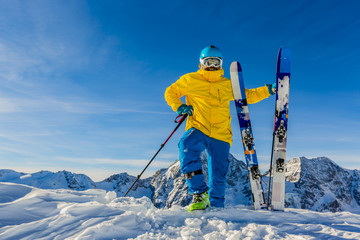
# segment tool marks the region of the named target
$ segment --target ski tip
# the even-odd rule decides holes
[[[289,59],[290,61],[291,52],[289,48],[287,47],[281,47],[278,54],[278,59]]]
[[[240,63],[238,61],[234,61],[233,63],[232,61],[230,68],[230,72],[241,72],[242,70]]]
[[[290,48],[286,47],[281,47],[279,51],[279,56],[284,57],[290,58],[291,54]]]
[[[285,47],[281,47],[278,54],[277,65],[277,73],[290,73],[290,65],[291,53],[289,48]]]

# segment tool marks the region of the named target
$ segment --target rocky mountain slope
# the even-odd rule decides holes
[[[310,159],[304,157],[292,159],[287,165],[287,172],[286,179],[288,183],[286,190],[286,206],[296,208],[309,209],[317,211],[332,211],[334,212],[344,210],[359,209],[360,201],[360,184],[359,186],[360,172],[357,170],[349,170],[342,168],[331,160],[325,157]]]

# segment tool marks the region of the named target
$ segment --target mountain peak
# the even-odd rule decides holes
[[[315,210],[316,211],[330,211],[334,212],[344,210],[348,210],[354,206],[358,209],[360,204],[359,197],[359,171],[355,170],[349,170],[342,168],[332,160],[326,157],[320,157],[309,159],[305,157],[301,157],[299,158],[295,158],[288,162],[287,167],[286,180],[294,184],[295,185],[288,185],[287,192],[287,206],[291,206],[299,208]]]

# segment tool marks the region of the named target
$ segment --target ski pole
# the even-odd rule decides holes
[[[269,178],[267,198],[267,206],[269,209],[270,199],[270,189],[272,170],[273,154],[274,150],[275,134],[275,126],[274,128],[273,136],[272,147],[271,158],[269,172]]]
[[[155,158],[165,145],[171,137],[184,121],[186,119],[187,115],[187,114],[183,115],[176,116],[175,123],[179,123],[178,124],[173,131],[161,146],[160,148],[152,158],[143,170],[137,177],[137,178],[131,186],[124,196],[125,198],[127,195],[136,183],[140,178],[145,171],[150,165]],[[181,117],[181,119],[179,120],[177,119]]]
[[[271,182],[272,168],[273,158],[274,148],[275,138],[276,132],[275,134],[276,120],[276,113],[277,108],[276,101],[275,102],[275,114],[274,121],[273,134],[272,147],[271,154],[271,158],[269,172],[269,179],[267,197],[267,206],[269,209],[270,201],[270,196]]]

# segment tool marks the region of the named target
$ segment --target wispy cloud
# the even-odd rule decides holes
[[[144,167],[149,163],[149,159],[121,159],[99,158],[76,158],[62,157],[57,158],[62,161],[63,161],[71,162],[79,164],[98,165],[106,164],[109,165],[113,165],[124,168],[137,167]],[[167,168],[171,163],[172,162],[166,161],[157,160],[152,163],[152,167],[161,168]]]

